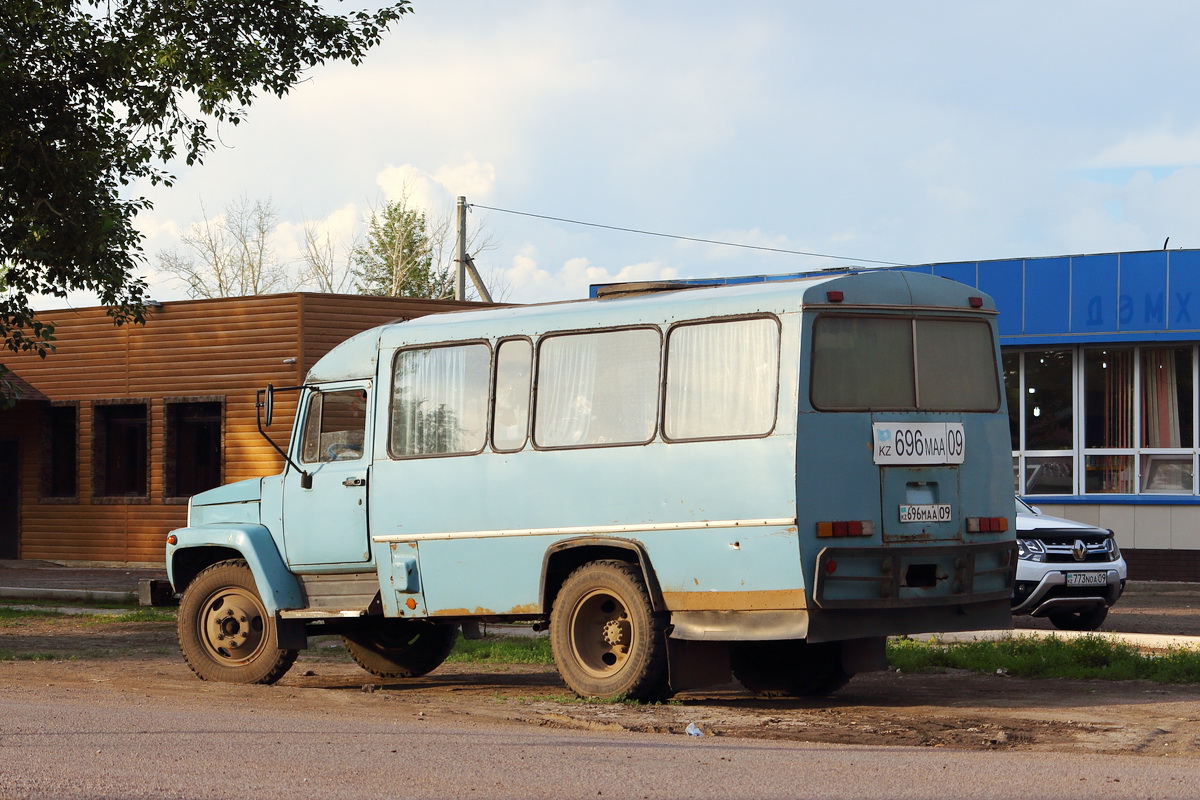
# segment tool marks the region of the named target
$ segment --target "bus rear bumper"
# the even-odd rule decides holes
[[[701,642],[734,642],[802,639],[812,642],[824,642],[920,633],[942,633],[981,630],[1007,630],[1013,627],[1009,597],[992,600],[951,605],[897,608],[780,610],[702,611],[672,612],[669,633],[671,639]]]
[[[825,611],[863,610],[872,613],[890,610],[972,606],[1000,601],[1011,603],[1016,563],[1016,543],[1011,540],[966,545],[957,543],[940,545],[844,547],[826,547],[817,554],[811,604]]]
[[[949,607],[929,607],[877,609],[829,610],[812,610],[809,615],[807,642],[837,641],[852,638],[927,633],[943,633],[985,630],[1007,630],[1013,627],[1010,599],[1001,599]]]

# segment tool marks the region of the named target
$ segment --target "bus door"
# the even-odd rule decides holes
[[[883,541],[935,541],[961,538],[960,471],[965,449],[963,424],[954,422],[898,422],[876,419],[873,423],[874,459],[880,470]]]
[[[302,412],[304,422],[296,428],[301,434],[298,452],[299,467],[311,476],[311,488],[305,488],[300,472],[289,468],[284,487],[284,527],[288,562],[293,565],[344,564],[369,561],[370,557],[367,518],[367,484],[369,475],[368,418],[370,381],[323,385],[318,391],[309,391]]]

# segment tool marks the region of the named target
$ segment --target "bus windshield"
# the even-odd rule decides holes
[[[819,410],[844,411],[879,410],[995,412],[1000,403],[992,336],[986,321],[964,319],[824,315],[815,322],[812,352],[812,404]]]

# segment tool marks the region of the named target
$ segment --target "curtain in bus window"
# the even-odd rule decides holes
[[[660,338],[656,329],[634,329],[548,337],[540,343],[534,435],[536,444],[543,447],[565,447],[649,442],[654,436],[659,369]]]
[[[525,443],[527,434],[530,394],[532,347],[528,340],[506,340],[498,346],[496,360],[495,393],[493,421],[492,443],[497,450],[510,451],[521,449]]]
[[[812,354],[812,402],[817,409],[910,409],[915,407],[915,395],[912,338],[912,320],[907,318],[860,317],[824,315],[815,324]]]
[[[998,408],[1000,401],[991,328],[985,322],[945,319],[920,319],[916,322],[917,406],[924,410],[992,411]]]
[[[779,328],[774,319],[752,319],[680,326],[671,330],[668,345],[664,434],[672,439],[756,436],[768,433],[774,427],[777,392]]]
[[[390,451],[395,456],[465,453],[479,452],[484,444],[488,390],[489,349],[481,344],[403,351],[397,356],[394,376]]]

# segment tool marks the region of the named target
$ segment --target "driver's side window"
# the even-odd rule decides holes
[[[363,388],[314,393],[310,399],[305,425],[301,457],[302,462],[309,463],[356,460],[362,457],[364,448],[367,394]]]

